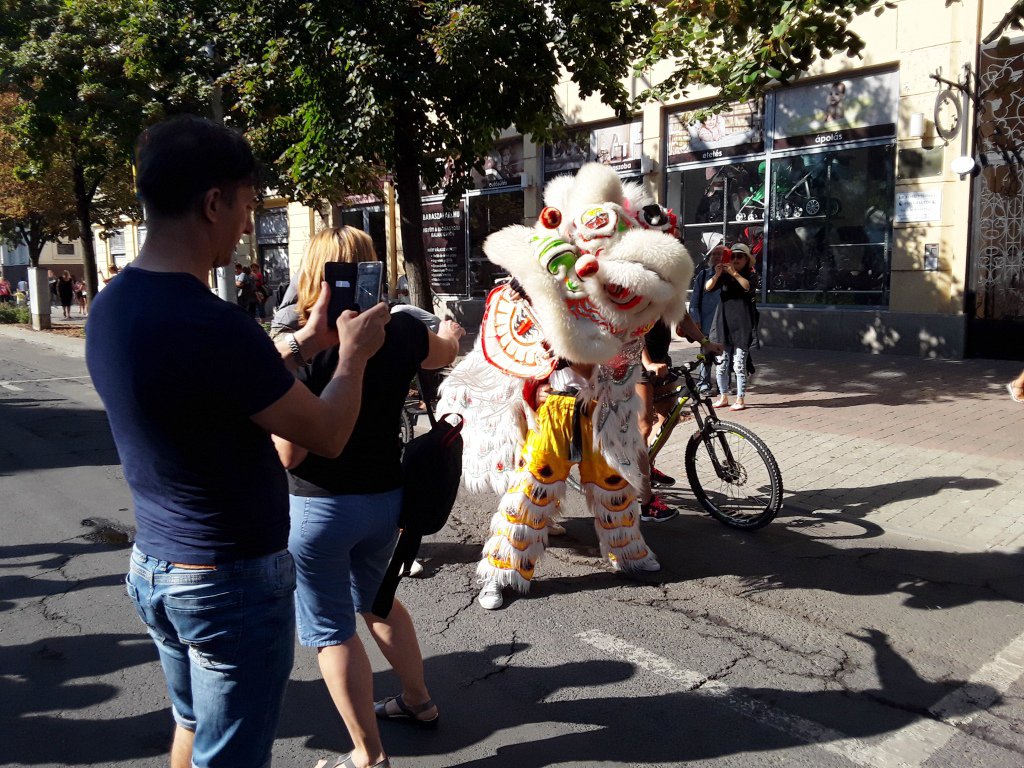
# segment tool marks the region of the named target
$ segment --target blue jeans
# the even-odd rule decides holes
[[[196,768],[268,767],[282,701],[294,657],[294,609],[295,565],[287,550],[256,559],[237,561],[202,570],[184,568],[149,556],[134,548],[127,580],[127,592],[157,646],[177,724],[195,733],[192,763]]]
[[[729,394],[730,366],[736,377],[736,394],[738,398],[744,398],[747,378],[746,365],[747,349],[726,347],[718,363],[716,375],[719,391],[721,395]]]
[[[356,632],[356,614],[370,612],[397,542],[402,489],[387,492],[317,497],[290,496],[291,527],[288,547],[295,559],[297,575],[296,609],[299,641],[303,646],[320,647],[339,645],[350,639]]]

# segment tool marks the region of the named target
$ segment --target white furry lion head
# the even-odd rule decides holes
[[[624,342],[644,333],[659,318],[673,326],[685,313],[684,299],[693,271],[693,261],[677,237],[674,214],[655,204],[638,185],[623,185],[613,169],[595,162],[583,166],[575,176],[555,177],[545,188],[545,207],[533,229],[513,225],[491,235],[484,243],[485,255],[516,278],[527,294],[551,349],[557,356],[581,363],[603,363],[613,358]]]

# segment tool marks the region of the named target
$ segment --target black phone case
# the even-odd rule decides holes
[[[324,266],[324,278],[330,289],[330,298],[328,308],[328,323],[333,326],[342,312],[351,309],[357,309],[355,298],[356,292],[357,269],[355,264],[336,262],[327,262]]]

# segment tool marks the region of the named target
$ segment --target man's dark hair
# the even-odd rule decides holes
[[[207,191],[216,187],[232,191],[243,184],[256,184],[257,165],[250,146],[242,136],[229,129],[208,120],[189,115],[176,117],[148,128],[139,137],[136,150],[137,171],[136,186],[147,216],[178,218],[199,205]]]

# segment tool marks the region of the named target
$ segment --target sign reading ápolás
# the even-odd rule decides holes
[[[833,80],[776,91],[773,142],[774,149],[821,146],[863,139],[895,136],[898,101],[898,80],[896,72],[884,72]]]

